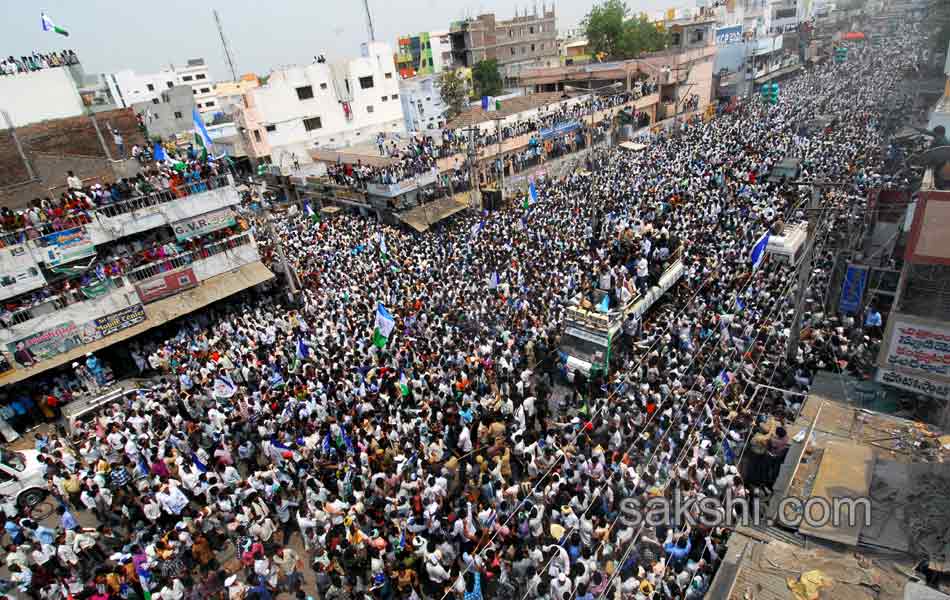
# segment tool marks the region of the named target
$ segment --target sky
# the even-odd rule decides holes
[[[310,63],[321,52],[331,61],[358,56],[360,44],[369,38],[361,0],[162,0],[158,2],[102,0],[1,0],[0,17],[3,27],[0,54],[5,56],[74,48],[87,73],[104,73],[127,69],[149,73],[171,63],[182,66],[188,58],[204,57],[215,80],[231,79],[211,10],[218,9],[239,75],[250,71],[263,75],[283,65]],[[452,21],[486,12],[495,12],[497,18],[511,18],[517,6],[519,13],[534,5],[532,0],[369,0],[377,39],[395,46],[397,35],[448,29]],[[591,7],[594,0],[559,0],[556,6],[559,33],[577,26]],[[672,0],[627,0],[632,13],[650,12],[681,4]],[[71,35],[67,38],[41,30],[40,10]]]

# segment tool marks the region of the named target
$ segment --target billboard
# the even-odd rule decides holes
[[[881,369],[894,371],[902,375],[930,381],[934,385],[950,385],[950,328],[944,325],[898,314],[891,317],[888,345],[883,349],[880,364]]]
[[[83,227],[78,227],[43,236],[40,243],[43,247],[44,261],[50,266],[56,266],[96,255],[94,245],[87,231]]]
[[[190,288],[198,285],[197,277],[191,267],[172,272],[164,273],[138,283],[135,287],[141,302],[145,304],[173,295]]]
[[[21,368],[32,366],[33,363],[44,361],[62,353],[67,352],[85,343],[81,329],[71,320],[7,344],[8,351],[13,355],[14,361]]]
[[[198,237],[214,231],[235,225],[236,221],[234,212],[229,208],[225,208],[173,223],[173,230],[178,241],[185,241],[195,237]]]
[[[738,43],[742,41],[742,26],[740,25],[716,29],[716,45],[728,45]]]
[[[26,245],[20,244],[0,248],[0,300],[5,299],[45,286],[47,282]]]
[[[146,318],[143,305],[137,304],[94,320],[96,331],[99,337],[105,337],[143,322]]]
[[[850,264],[847,269],[843,283],[838,310],[846,314],[856,314],[860,311],[869,273],[869,268],[865,266]]]

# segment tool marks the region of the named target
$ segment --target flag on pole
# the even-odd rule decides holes
[[[473,225],[470,231],[470,237],[473,237],[477,235],[479,231],[481,231],[484,226],[484,221],[481,221]]]
[[[599,303],[598,308],[599,311],[605,313],[609,312],[609,295],[605,293],[603,300]]]
[[[408,379],[403,372],[400,375],[400,380],[399,385],[402,396],[408,396],[410,391],[408,383],[409,383]]]
[[[724,386],[728,386],[731,382],[731,378],[728,372],[724,368],[720,373],[718,379]]]
[[[380,258],[385,261],[388,260],[388,249],[384,233],[380,231],[379,238]]]
[[[45,13],[41,13],[41,19],[42,27],[43,31],[50,31],[61,35],[67,37],[70,35],[66,30],[56,26],[53,22]]]
[[[372,338],[372,343],[379,348],[384,348],[395,325],[394,319],[381,302],[379,302],[376,316],[374,332]]]
[[[769,240],[769,234],[765,233],[755,245],[752,250],[750,257],[753,270],[757,269],[765,257],[767,245]]]
[[[723,441],[723,447],[722,445],[725,460],[729,464],[734,464],[736,459],[734,451],[728,441],[729,440],[724,438]]]
[[[298,341],[296,349],[296,353],[297,357],[303,360],[307,359],[310,354],[310,350],[309,345],[305,343],[302,337],[297,340]]]
[[[193,110],[194,142],[196,149],[200,149],[200,160],[205,161],[210,153],[213,155],[213,145],[210,137],[198,111],[196,107]]]
[[[489,289],[493,290],[497,289],[499,283],[499,279],[497,271],[493,271],[490,277],[489,282]]]
[[[739,311],[740,311],[744,310],[745,306],[745,304],[742,300],[741,298],[737,297],[736,300],[736,305]]]
[[[161,143],[156,142],[154,146],[153,155],[155,162],[164,162],[167,160],[167,156]]]
[[[236,386],[229,376],[223,375],[215,378],[213,388],[213,395],[217,398],[227,399],[233,396],[237,390]]]
[[[534,180],[529,183],[529,193],[532,205],[538,201],[538,195]]]

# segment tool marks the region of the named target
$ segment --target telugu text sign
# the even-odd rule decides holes
[[[136,284],[136,290],[142,303],[146,304],[178,293],[184,290],[198,285],[197,277],[189,266],[188,268],[168,273],[164,273]]]
[[[950,383],[950,328],[898,316],[894,318],[887,353],[880,366],[907,375],[912,375],[937,382]]]
[[[51,266],[56,266],[96,255],[95,247],[87,231],[82,226],[47,235],[42,238],[44,261]]]
[[[234,212],[229,208],[225,208],[220,210],[214,211],[175,223],[173,227],[176,238],[180,241],[185,241],[192,238],[201,236],[214,231],[235,225],[236,221]]]

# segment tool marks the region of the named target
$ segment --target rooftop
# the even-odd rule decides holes
[[[506,100],[500,101],[501,109],[494,111],[485,111],[480,107],[470,108],[460,114],[447,124],[446,128],[453,129],[462,128],[500,118],[504,118],[514,114],[534,109],[561,100],[562,92],[550,92],[516,97]]]

